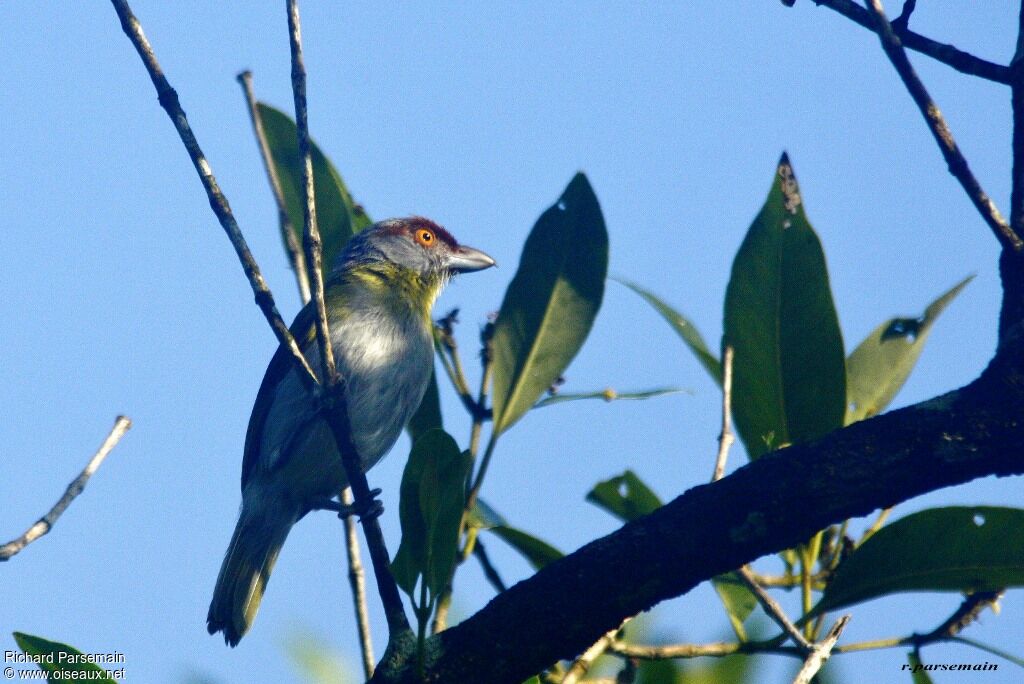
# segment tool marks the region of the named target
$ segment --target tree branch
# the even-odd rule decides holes
[[[1010,68],[1003,65],[990,62],[958,49],[952,45],[940,43],[924,36],[908,30],[901,30],[897,34],[906,47],[926,55],[963,73],[999,83],[1009,84],[1011,80]],[[817,5],[826,7],[846,17],[865,28],[875,31],[875,22],[871,14],[865,9],[851,0],[812,0]]]
[[[278,212],[279,226],[283,243],[297,282],[303,306],[310,301],[309,281],[305,259],[294,233],[292,224],[288,215],[280,182],[252,87],[252,75],[250,71],[242,71],[237,78],[242,87],[251,121],[261,156]]]
[[[947,163],[950,172],[960,183],[976,208],[1004,248],[1019,252],[1024,246],[1024,242],[1009,226],[994,203],[982,188],[970,169],[939,109],[912,67],[899,39],[893,31],[879,0],[867,0],[875,20],[875,27],[883,48],[921,112]]]
[[[517,684],[557,660],[573,657],[628,617],[685,592],[716,575],[798,543],[827,526],[902,502],[921,494],[993,474],[1001,476],[1024,473],[1024,457],[1018,447],[1024,440],[1024,369],[1024,334],[1007,338],[983,375],[966,387],[925,402],[853,424],[808,444],[799,444],[765,455],[715,483],[695,487],[650,515],[590,543],[502,593],[476,615],[433,638],[425,671],[427,682],[471,681],[479,672],[488,671],[489,682]],[[373,682],[420,682],[414,665],[407,664],[401,672],[375,676]]]
[[[286,0],[292,64],[292,82],[295,107],[299,154],[303,161],[302,173],[305,190],[304,223],[304,248],[311,281],[311,295],[317,312],[316,323],[318,344],[326,389],[319,397],[322,410],[334,436],[345,472],[358,509],[369,514],[374,503],[357,448],[353,442],[346,407],[344,379],[340,377],[336,369],[326,309],[322,268],[322,245],[317,224],[307,115],[305,75],[301,44],[301,28],[297,0]],[[390,571],[390,560],[377,515],[363,515],[361,519],[391,637],[411,632],[396,582]]]
[[[851,615],[843,615],[835,624],[821,643],[815,645],[812,651],[806,659],[803,666],[794,679],[792,684],[809,684],[830,656],[842,632],[851,618]]]
[[[82,471],[68,486],[64,494],[52,508],[18,538],[0,546],[0,562],[8,560],[30,544],[48,533],[73,500],[81,493],[92,476],[102,464],[107,456],[131,426],[131,420],[124,416],[118,416],[109,434]]]
[[[226,198],[221,191],[209,165],[191,129],[184,111],[180,105],[176,91],[171,87],[161,68],[137,18],[133,14],[126,0],[111,0],[125,33],[137,51],[156,89],[159,102],[170,118],[190,157],[207,194],[210,205],[234,248],[253,291],[256,303],[264,314],[280,344],[289,350],[298,371],[297,375],[307,388],[311,389],[318,382],[313,372],[279,313],[271,293],[235,219]]]

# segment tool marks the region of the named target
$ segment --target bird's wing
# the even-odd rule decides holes
[[[247,431],[244,450],[241,483],[243,490],[260,460],[260,452],[266,420],[274,401],[280,384],[287,374],[295,368],[289,349],[280,344],[266,371],[253,408]],[[308,303],[299,313],[290,327],[290,331],[310,363],[316,368],[316,359],[309,359],[309,350],[317,348],[312,343],[316,340],[315,323],[315,307]]]

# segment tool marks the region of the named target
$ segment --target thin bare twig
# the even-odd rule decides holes
[[[734,350],[730,344],[724,348],[722,361],[723,369],[722,427],[718,440],[719,446],[712,481],[716,481],[722,478],[724,474],[729,450],[735,439],[731,426],[731,402]]]
[[[303,242],[311,283],[312,300],[317,310],[317,336],[326,389],[318,399],[336,442],[343,466],[358,509],[370,513],[374,502],[357,449],[353,442],[346,407],[344,381],[336,371],[325,304],[322,265],[322,247],[316,217],[306,101],[305,69],[302,56],[301,29],[297,0],[286,0],[292,67],[291,74],[295,106],[299,155],[303,160],[303,182],[305,189],[304,228]],[[396,583],[390,571],[390,559],[377,516],[364,514],[361,518],[379,592],[391,637],[411,631]]]
[[[507,586],[494,566],[481,540],[477,537],[473,549],[473,554],[478,560],[486,578],[498,593],[505,591]]]
[[[68,486],[64,494],[50,510],[19,537],[0,546],[0,561],[7,561],[30,544],[48,533],[63,513],[83,490],[90,479],[102,464],[107,456],[131,426],[131,420],[124,416],[118,416],[111,430],[101,445],[80,473]]]
[[[810,653],[814,647],[787,616],[782,608],[755,580],[750,571],[745,565],[736,570],[738,575],[753,593],[767,614],[785,631],[798,647],[806,653]]]
[[[898,35],[906,47],[926,55],[963,73],[999,83],[1007,84],[1011,82],[1011,71],[1008,67],[982,59],[948,44],[941,43],[909,30],[901,30]],[[851,0],[812,0],[816,5],[824,6],[871,30],[875,30],[875,23],[870,12]]]
[[[682,659],[700,657],[723,657],[740,653],[767,653],[787,655],[802,658],[804,653],[798,647],[774,645],[762,642],[723,642],[704,644],[678,644],[658,646],[632,644],[615,639],[608,647],[608,651],[619,656],[644,660]]]
[[[191,129],[176,92],[169,84],[142,29],[141,24],[132,12],[126,0],[111,0],[125,33],[137,51],[156,89],[159,102],[170,118],[190,157],[207,194],[210,205],[233,246],[254,293],[256,302],[266,318],[280,344],[288,349],[298,371],[298,376],[308,390],[317,383],[316,377],[279,313],[272,295],[234,217],[227,200],[221,191],[209,165]]]
[[[794,679],[792,684],[810,684],[810,682],[831,655],[832,651],[842,632],[851,618],[849,614],[839,618],[823,641],[815,645],[812,651],[806,659],[803,666]]]
[[[629,621],[628,618],[617,628],[606,633],[575,660],[561,681],[561,684],[577,684],[585,676],[596,659],[600,657],[611,645],[615,640],[617,635]]]
[[[348,576],[353,597],[363,668],[367,681],[372,677],[376,662],[373,649],[366,596],[365,577],[361,558],[357,526],[354,516],[345,516],[344,521],[347,560],[349,569]],[[350,488],[344,488],[339,497],[342,504],[348,506],[352,504],[352,496]]]
[[[959,149],[941,112],[912,67],[900,40],[893,31],[879,0],[867,0],[875,19],[875,27],[883,48],[922,114],[945,159],[951,174],[958,180],[977,210],[1004,248],[1020,251],[1024,246],[1024,241],[1013,231],[991,199],[984,191],[971,171],[965,158]]]
[[[290,265],[296,277],[297,284],[303,306],[310,301],[309,281],[306,266],[305,258],[294,232],[287,210],[280,182],[257,104],[252,85],[252,74],[248,70],[240,73],[237,78],[243,89],[250,117],[261,156],[278,212],[279,224],[281,236]]]
[[[238,75],[237,79],[242,86],[251,120],[271,189],[278,210],[280,231],[289,262],[293,270],[303,305],[308,304],[310,300],[309,281],[305,264],[305,258],[294,232],[287,211],[277,171],[270,149],[252,85],[252,74],[247,70]],[[356,520],[351,516],[345,516],[344,521],[349,583],[352,590],[364,669],[367,679],[371,678],[375,666],[366,595],[364,570],[362,565]],[[347,506],[352,503],[351,489],[346,488],[339,495],[342,504]]]
[[[298,152],[302,168],[304,225],[303,230],[303,245],[310,283],[311,296],[316,308],[316,324],[321,364],[326,387],[330,390],[339,382],[330,337],[324,294],[324,283],[322,263],[322,241],[317,222],[311,149],[308,128],[308,115],[306,93],[306,76],[301,43],[301,27],[297,0],[286,0],[291,53],[291,75],[297,133]]]

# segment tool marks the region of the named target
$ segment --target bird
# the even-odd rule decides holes
[[[494,259],[478,249],[459,244],[447,230],[423,216],[384,220],[351,237],[325,278],[325,300],[332,348],[344,390],[352,441],[364,472],[377,463],[392,447],[425,395],[433,367],[432,306],[445,285],[457,274],[482,270],[495,265]],[[245,440],[241,479],[242,501],[238,520],[220,570],[207,617],[209,634],[223,633],[226,644],[235,647],[253,624],[274,564],[293,524],[349,485],[334,438],[298,374],[287,347],[279,346],[265,373],[253,407]],[[312,368],[322,377],[315,327],[316,309],[311,302],[300,311],[290,329]]]

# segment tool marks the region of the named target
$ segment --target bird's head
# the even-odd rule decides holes
[[[443,283],[456,274],[481,270],[495,265],[494,259],[478,249],[459,244],[451,234],[434,222],[422,217],[412,217],[381,221],[353,237],[339,257],[339,267],[343,269],[378,264],[386,266],[396,266],[419,275],[425,281]]]

